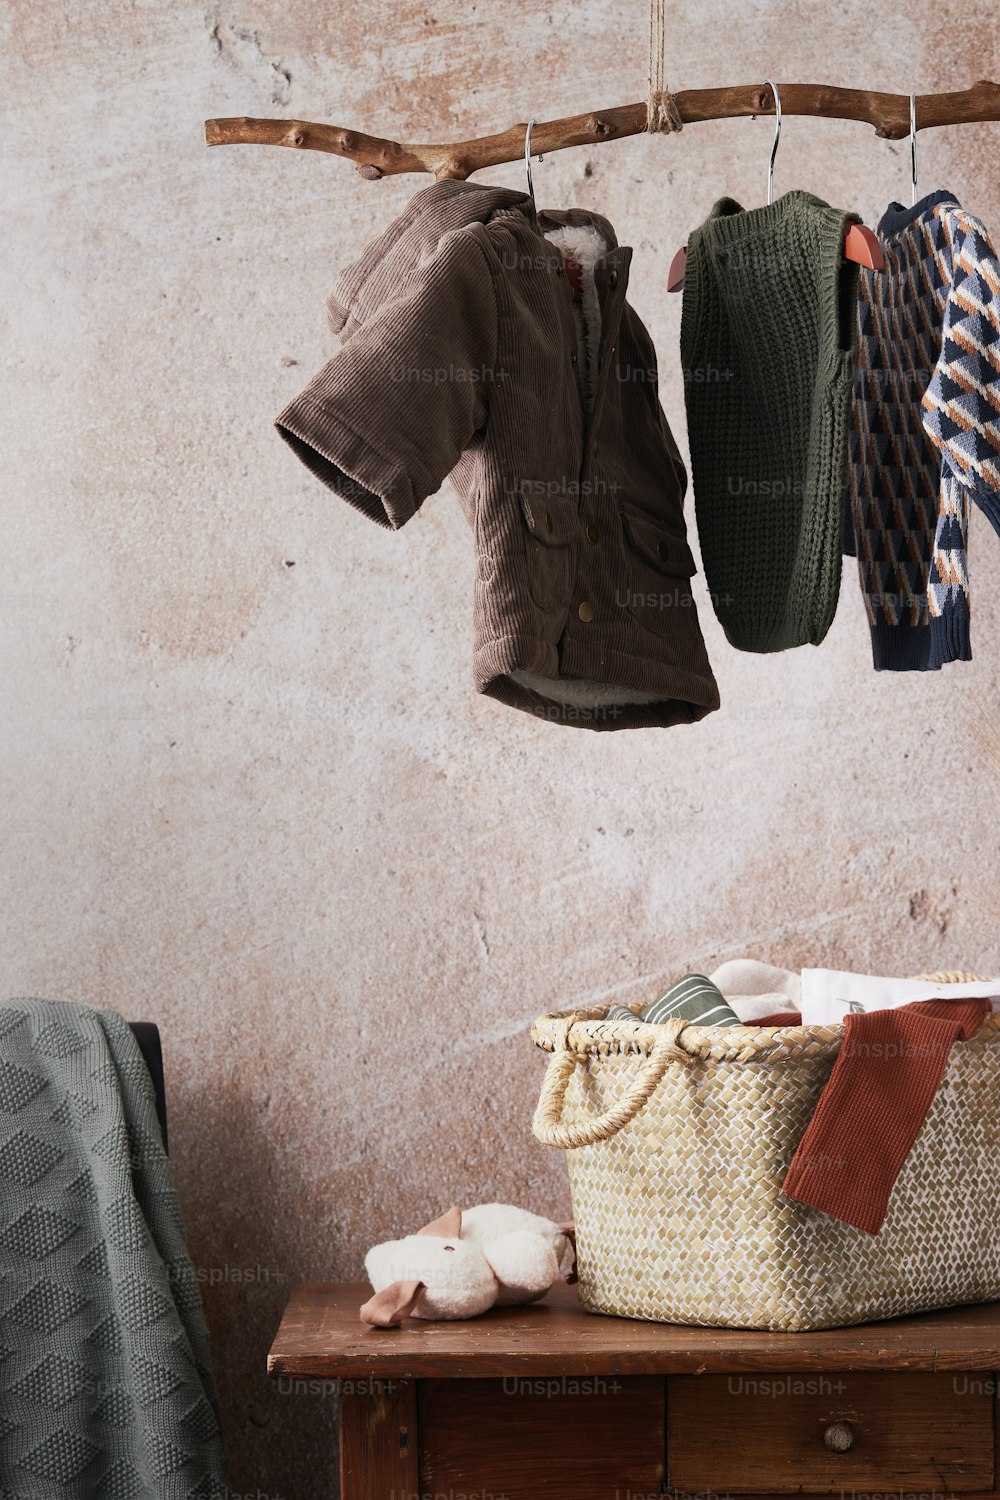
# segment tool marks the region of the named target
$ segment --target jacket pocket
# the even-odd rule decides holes
[[[622,510],[621,514],[627,553],[627,594],[623,602],[636,620],[645,628],[658,635],[669,635],[694,607],[689,582],[697,570],[687,539],[656,521],[635,512]]]
[[[525,525],[525,544],[529,592],[535,604],[546,612],[563,611],[567,608],[573,585],[574,546],[579,528],[576,502],[563,495],[547,496],[540,481],[537,488],[529,481],[523,481],[519,490],[519,498]]]

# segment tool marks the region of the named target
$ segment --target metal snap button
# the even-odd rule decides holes
[[[619,275],[617,269],[611,269],[608,279],[608,284],[611,289],[613,289],[618,285]]]
[[[586,528],[586,539],[592,544],[597,542],[599,538],[599,529],[595,524],[591,523]]]
[[[584,601],[578,608],[578,616],[581,622],[586,623],[593,621],[596,612],[593,604],[588,601]]]
[[[547,532],[552,533],[554,529],[554,525],[552,516],[550,512],[546,511],[544,515],[544,521]]]

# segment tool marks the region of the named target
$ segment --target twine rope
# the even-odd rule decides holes
[[[680,131],[684,126],[675,97],[665,87],[665,10],[666,0],[649,0],[648,78],[646,131],[650,132],[671,133]]]

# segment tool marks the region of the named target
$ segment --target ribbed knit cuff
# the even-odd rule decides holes
[[[277,430],[306,466],[325,485],[361,512],[384,527],[398,529],[412,517],[417,507],[409,478],[397,462],[382,454],[367,440],[352,431],[331,408],[320,405],[303,395],[290,402],[274,421]]]
[[[871,627],[871,631],[874,667],[876,671],[928,671],[937,669],[941,663],[934,660],[930,627],[926,625],[888,625],[880,623]]]
[[[960,593],[955,600],[949,604],[941,616],[932,618],[930,622],[931,650],[931,663],[934,668],[953,661],[972,661],[970,616],[967,599]]]

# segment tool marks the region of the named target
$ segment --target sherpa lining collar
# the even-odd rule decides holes
[[[608,252],[609,246],[603,235],[593,225],[568,224],[545,232],[545,238],[557,248],[565,259],[573,260],[581,266],[582,299],[579,307],[574,302],[574,310],[576,314],[580,365],[583,375],[585,406],[588,415],[592,412],[596,397],[598,369],[597,364],[601,330],[601,310],[595,276],[596,263]]]

